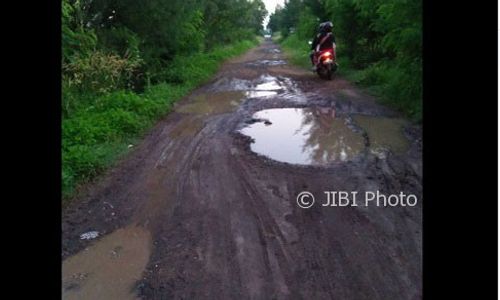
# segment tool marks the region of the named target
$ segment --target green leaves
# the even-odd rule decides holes
[[[170,109],[173,103],[194,87],[210,77],[217,69],[222,60],[250,48],[253,44],[245,40],[252,40],[262,27],[262,21],[267,12],[262,0],[150,0],[146,1],[126,0],[62,0],[62,74],[63,190],[65,195],[69,195],[76,184],[94,177],[104,170],[117,156],[126,151],[130,140],[137,137],[156,120]],[[137,87],[146,85],[143,81],[148,81],[144,91]],[[144,92],[139,95],[129,90]]]
[[[67,82],[63,89],[63,106],[66,112],[62,121],[62,134],[63,172],[62,176],[63,194],[69,196],[77,184],[92,179],[103,171],[122,154],[126,152],[131,141],[137,138],[160,117],[170,110],[174,102],[187,94],[190,90],[210,77],[217,69],[221,61],[235,55],[240,54],[255,44],[246,40],[230,46],[216,48],[208,53],[200,53],[176,57],[168,69],[171,74],[179,74],[182,84],[162,83],[147,87],[143,93],[139,94],[123,89],[99,94],[89,89],[78,90],[67,86]],[[108,56],[104,55],[103,60]]]
[[[203,11],[199,10],[194,10],[188,14],[186,22],[183,22],[181,30],[183,33],[179,42],[179,49],[183,54],[190,53],[198,52],[204,48],[204,43],[206,32],[203,25]]]
[[[134,74],[134,72],[141,64],[141,59],[126,59],[113,54],[107,54],[100,51],[95,51],[86,56],[73,58],[69,63],[63,65],[64,79],[69,85],[81,91],[91,91],[98,94],[102,94],[125,87]]]
[[[312,39],[313,33],[307,32],[326,18],[331,20],[334,25],[333,31],[337,41],[339,59],[349,63],[342,63],[341,71],[350,68],[349,73],[357,73],[356,78],[359,82],[378,91],[381,97],[394,107],[398,108],[417,120],[421,118],[422,87],[421,83],[422,21],[422,5],[421,0],[326,0],[322,1],[310,0],[291,0],[286,3],[285,7],[276,11],[270,18],[269,28],[274,31],[280,30],[286,37],[291,28],[296,28],[296,33],[289,36],[284,42],[284,46],[289,45],[299,49],[308,39]],[[295,51],[291,61],[302,58],[304,51]]]

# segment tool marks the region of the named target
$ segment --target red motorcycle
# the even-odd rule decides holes
[[[326,48],[328,49],[321,50],[315,53],[313,57],[313,61],[316,67],[316,71],[320,78],[325,78],[331,81],[333,73],[337,70],[338,66],[336,62],[335,48]]]

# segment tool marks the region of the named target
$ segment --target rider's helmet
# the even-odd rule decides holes
[[[331,32],[333,27],[333,23],[330,21],[328,21],[323,23],[319,26],[322,28],[322,31],[327,32]]]
[[[318,27],[318,32],[322,33],[324,31],[324,27],[325,23],[320,23]]]

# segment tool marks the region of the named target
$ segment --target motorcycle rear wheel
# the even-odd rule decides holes
[[[325,76],[327,80],[331,80],[332,78],[333,71],[332,70],[332,64],[331,66],[330,64],[326,66],[325,75]]]
[[[326,72],[326,77],[328,80],[332,80],[332,77],[333,73],[331,69],[328,69]]]

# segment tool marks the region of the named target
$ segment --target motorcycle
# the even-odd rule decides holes
[[[334,48],[329,48],[318,51],[316,51],[313,56],[313,62],[315,66],[315,69],[320,78],[331,80],[333,74],[337,70],[338,66],[336,59],[336,54]],[[312,44],[311,40],[309,43]]]

